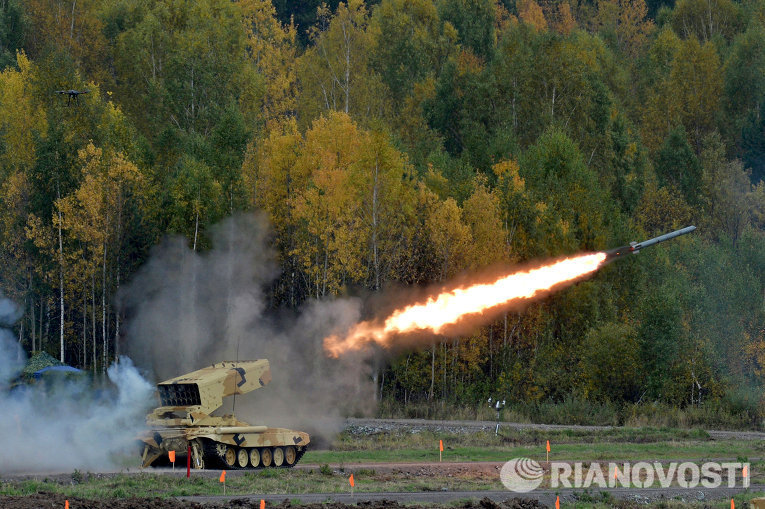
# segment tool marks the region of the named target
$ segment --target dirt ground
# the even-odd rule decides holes
[[[136,498],[101,500],[92,500],[74,497],[68,498],[70,509],[227,509],[260,509],[260,502],[256,500],[236,499],[224,502],[200,503],[174,499],[144,498]],[[397,502],[384,500],[371,502],[361,501],[354,505],[349,505],[341,503],[311,504],[296,506],[286,500],[278,504],[268,503],[267,509],[285,509],[289,508],[314,509],[434,509],[442,506],[432,505],[402,505]],[[0,506],[4,509],[64,509],[66,497],[58,494],[39,493],[31,496],[0,496]],[[498,504],[488,499],[473,502],[467,502],[460,506],[447,506],[453,509],[540,509],[548,507],[533,499],[514,499]]]

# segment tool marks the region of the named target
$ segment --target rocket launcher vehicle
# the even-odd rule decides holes
[[[143,467],[161,465],[171,450],[182,456],[191,455],[190,464],[195,468],[252,469],[295,466],[310,444],[310,436],[305,432],[282,428],[275,428],[260,424],[254,425],[238,420],[234,415],[217,415],[225,397],[245,394],[264,387],[272,380],[269,361],[265,359],[247,361],[221,362],[157,384],[160,405],[147,416],[147,424],[150,429],[140,437]]]
[[[631,254],[636,254],[642,249],[689,233],[695,230],[696,226],[689,226],[645,241],[639,242],[632,242],[628,245],[606,251],[606,261],[610,261]]]

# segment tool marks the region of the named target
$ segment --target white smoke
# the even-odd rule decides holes
[[[299,313],[268,310],[265,290],[278,274],[274,254],[269,246],[268,227],[264,218],[253,215],[243,215],[227,219],[210,230],[212,249],[200,254],[191,250],[184,238],[169,238],[155,248],[149,259],[119,296],[126,312],[127,351],[139,366],[152,370],[159,382],[225,360],[270,359],[272,383],[254,393],[236,397],[235,409],[230,397],[221,412],[230,413],[234,410],[238,418],[251,424],[293,428],[328,437],[340,429],[343,416],[349,413],[362,413],[374,405],[374,391],[367,359],[351,356],[328,360],[323,351],[323,338],[332,333],[346,329],[360,318],[360,304],[357,300],[309,301]]]
[[[75,469],[99,470],[122,465],[126,454],[137,464],[138,452],[136,438],[143,428],[147,409],[152,405],[153,387],[141,376],[128,358],[123,357],[107,370],[111,385],[96,389],[88,381],[56,378],[29,384],[22,384],[10,389],[9,385],[19,376],[24,365],[24,356],[19,345],[9,330],[0,327],[0,450],[2,454],[0,472],[71,471]],[[17,308],[12,302],[0,295],[0,325],[10,326],[18,316]]]
[[[9,299],[4,297],[0,291],[0,390],[6,388],[9,383],[24,366],[25,356],[21,347],[15,340],[10,331],[3,326],[10,326],[18,319],[19,313],[18,307]]]

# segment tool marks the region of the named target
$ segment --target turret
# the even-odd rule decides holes
[[[157,385],[161,405],[146,417],[148,425],[180,426],[199,425],[236,426],[240,424],[233,416],[219,417],[210,417],[211,413],[222,406],[224,397],[244,394],[260,388],[271,381],[270,365],[267,359],[249,361],[226,361],[162,382]]]

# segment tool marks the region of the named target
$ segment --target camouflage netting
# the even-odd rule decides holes
[[[34,373],[47,367],[54,366],[64,366],[65,364],[56,359],[44,351],[42,351],[37,353],[28,360],[21,374],[22,378],[27,379],[32,378]]]

